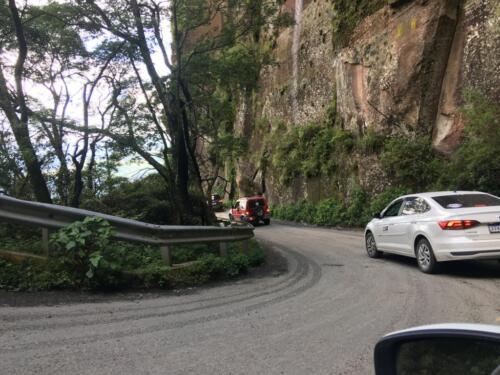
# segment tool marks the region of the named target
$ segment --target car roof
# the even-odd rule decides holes
[[[457,195],[478,194],[488,194],[483,192],[477,191],[438,191],[436,192],[428,192],[412,194],[405,195],[401,197],[401,198],[418,196],[424,198],[429,198],[441,196],[452,195]]]

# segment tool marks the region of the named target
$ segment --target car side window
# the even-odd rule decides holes
[[[240,204],[239,200],[238,202],[237,200],[233,206],[233,209],[238,209]]]
[[[387,217],[391,217],[398,216],[403,200],[401,199],[393,203],[384,211],[382,216],[383,218]]]
[[[405,199],[402,211],[402,215],[408,215],[421,214],[426,212],[430,210],[430,207],[425,200],[419,197],[411,197]]]

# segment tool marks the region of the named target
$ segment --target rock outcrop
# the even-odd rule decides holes
[[[259,155],[264,145],[263,138],[279,123],[284,123],[289,128],[310,123],[321,123],[333,112],[344,129],[360,137],[370,130],[383,135],[415,135],[432,137],[433,145],[440,153],[451,153],[459,143],[465,124],[460,111],[466,90],[475,88],[500,103],[500,4],[494,0],[419,0],[409,1],[395,0],[363,19],[350,35],[344,49],[334,45],[331,25],[333,14],[332,2],[325,0],[289,0],[283,5],[300,23],[281,32],[274,42],[274,63],[262,71],[258,93],[242,93],[236,127],[241,133],[248,137],[252,154]],[[330,195],[338,183],[331,179],[315,179],[299,178],[290,187],[279,186],[273,179],[273,173],[254,157],[238,161],[238,183],[242,193],[265,189],[273,202],[284,202],[301,198],[320,199]],[[353,154],[351,175],[354,180],[371,192],[380,188],[377,178],[382,177],[376,156],[368,157]]]

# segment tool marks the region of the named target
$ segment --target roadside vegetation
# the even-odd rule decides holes
[[[247,273],[250,268],[260,266],[264,261],[265,255],[263,250],[256,241],[250,241],[249,252],[243,253],[239,243],[230,244],[227,257],[220,257],[217,245],[174,246],[172,255],[174,267],[166,266],[157,247],[126,243],[112,240],[113,229],[108,222],[98,218],[88,218],[81,222],[76,222],[52,234],[50,255],[47,260],[28,259],[18,262],[0,258],[0,289],[16,291],[65,290],[118,290],[136,288],[168,289],[186,286],[194,286],[212,281],[230,279]],[[28,238],[19,226],[1,225],[2,241],[5,237],[6,232],[15,233],[14,237],[23,239],[24,250],[32,248],[34,253],[42,254],[34,233]],[[12,250],[17,248],[11,243]]]
[[[370,132],[358,138],[335,127],[327,128],[323,125],[309,125],[291,130],[288,137],[273,138],[277,143],[278,155],[274,155],[270,165],[277,171],[280,183],[286,184],[290,182],[290,177],[316,177],[341,179],[349,174],[349,159],[355,152],[367,156],[376,154],[388,183],[381,193],[371,194],[358,185],[350,188],[347,198],[340,190],[336,196],[314,203],[303,200],[292,204],[272,207],[272,215],[279,219],[328,226],[353,227],[362,227],[372,218],[373,214],[379,212],[392,200],[404,194],[429,190],[478,190],[500,195],[500,142],[500,108],[478,92],[468,92],[465,97],[467,102],[461,111],[467,122],[462,141],[454,153],[450,155],[441,155],[433,149],[430,138],[415,133],[413,137],[391,136],[383,136]]]
[[[125,198],[129,193],[136,205],[143,199],[149,207],[158,202],[156,211],[143,212],[133,209],[135,216],[172,224],[210,224],[216,219],[206,203],[212,192],[224,192],[228,183],[234,183],[234,173],[228,178],[225,166],[236,155],[241,155],[246,145],[245,138],[234,130],[238,101],[242,91],[255,89],[262,67],[271,64],[271,43],[263,38],[291,25],[290,15],[281,12],[280,3],[264,0],[214,4],[210,1],[140,2],[136,0],[22,3],[1,0],[0,5],[0,160],[0,188],[13,197],[68,206],[120,211],[112,201],[130,206]],[[133,179],[140,180],[147,174],[154,174],[153,181],[130,183],[118,176],[119,167],[132,161],[140,164],[142,168]],[[232,21],[217,29],[213,24],[218,17]],[[170,37],[164,36],[164,30],[170,30]]]

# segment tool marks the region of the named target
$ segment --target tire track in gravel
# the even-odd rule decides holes
[[[249,279],[239,285],[256,287],[250,290],[218,296],[213,296],[209,298],[193,299],[182,302],[177,302],[152,306],[126,306],[114,307],[102,306],[103,310],[91,311],[76,311],[71,313],[71,317],[84,317],[124,311],[129,312],[151,311],[151,309],[158,309],[196,304],[224,299],[228,299],[234,297],[241,297],[245,295],[250,295],[261,290],[268,290],[286,283],[291,279],[296,277],[297,270],[291,272],[287,271],[282,273],[287,275],[281,278],[276,282],[262,285],[262,283],[255,283],[255,279]],[[0,315],[0,321],[8,323],[13,322],[19,323],[25,320],[43,319],[46,314],[42,312],[33,313],[29,312],[20,314],[16,312],[11,314],[7,313]],[[51,319],[64,318],[68,316],[68,312],[58,312],[50,311]],[[143,299],[141,302],[156,301],[165,297],[172,297],[171,295],[159,296],[161,297]],[[286,252],[268,243],[267,246],[271,247],[281,253]],[[180,297],[191,297],[190,293]],[[46,308],[53,310],[51,305]],[[105,304],[99,301],[99,305]],[[217,287],[226,286],[222,284]],[[3,331],[0,328],[0,333]],[[90,304],[94,302],[87,302]]]
[[[280,253],[288,253],[288,263],[294,265],[294,270],[279,282],[268,285],[265,289],[245,291],[232,294],[228,296],[221,296],[213,298],[206,298],[171,304],[165,304],[157,306],[149,306],[139,307],[131,306],[105,311],[96,311],[88,312],[51,314],[49,320],[44,313],[25,316],[21,319],[17,316],[10,315],[7,319],[1,319],[5,322],[14,322],[13,326],[0,329],[0,334],[15,331],[56,328],[75,327],[74,318],[99,318],[99,324],[124,322],[128,320],[143,319],[158,317],[164,317],[172,315],[194,312],[205,309],[214,308],[251,299],[257,298],[281,291],[292,287],[296,284],[300,282],[307,272],[307,263],[301,254],[293,251],[280,249]],[[224,299],[224,301],[197,307],[163,312],[160,310],[176,307],[215,301]],[[80,320],[78,326],[85,326],[92,325],[93,321],[83,322]],[[138,312],[147,311],[147,314],[125,316],[126,314]],[[103,315],[112,315],[107,318],[103,319]],[[38,322],[35,324],[29,324],[34,320]],[[22,324],[23,320],[27,320],[27,324]],[[119,314],[125,314],[121,318]],[[59,320],[70,320],[69,322]],[[239,297],[235,299],[232,297]]]
[[[297,263],[297,267],[290,282],[282,287],[256,294],[250,297],[239,298],[228,302],[218,303],[207,306],[164,313],[155,313],[129,317],[122,319],[114,319],[110,322],[89,322],[89,326],[104,324],[111,325],[111,324],[155,318],[163,318],[168,316],[182,314],[226,306],[229,308],[224,311],[187,320],[154,324],[147,327],[135,328],[100,334],[94,334],[83,336],[52,340],[44,340],[18,345],[2,347],[3,354],[17,353],[21,350],[24,352],[32,350],[36,350],[42,346],[55,348],[64,346],[86,344],[94,342],[131,336],[183,327],[194,324],[198,324],[220,319],[228,318],[273,305],[295,297],[317,284],[321,277],[321,267],[316,263],[298,252],[291,250],[282,250],[287,257],[294,259]],[[14,332],[36,330],[40,329],[47,330],[46,326],[36,325],[32,328],[25,326],[10,330]],[[248,304],[231,309],[231,305],[246,301],[250,301],[271,295],[271,298],[261,301]],[[65,325],[55,325],[49,328],[57,329],[83,326],[73,323]]]

